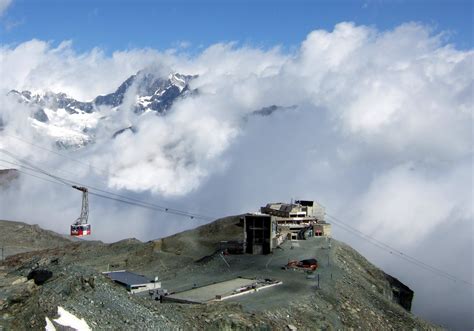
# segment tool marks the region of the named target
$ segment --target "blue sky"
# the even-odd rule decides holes
[[[86,51],[97,46],[108,52],[126,49],[148,47],[162,50],[176,47],[181,43],[189,44],[191,52],[214,43],[234,41],[259,47],[283,46],[290,49],[300,43],[310,31],[317,29],[332,30],[335,24],[342,21],[351,21],[360,24],[374,26],[381,30],[390,29],[404,22],[414,21],[429,25],[437,32],[446,31],[449,43],[455,44],[457,49],[471,49],[473,39],[473,1],[403,1],[210,1],[119,1],[103,0],[99,1],[55,0],[44,1],[24,0],[13,0],[1,18],[1,44],[17,44],[34,38],[58,43],[64,40],[72,40],[76,51]]]

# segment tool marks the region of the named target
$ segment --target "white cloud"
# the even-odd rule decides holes
[[[449,216],[454,207],[468,204],[462,197],[467,191],[469,172],[461,171],[455,177],[462,187],[456,188],[447,184],[458,166],[465,169],[472,156],[472,51],[461,51],[443,43],[441,38],[426,27],[411,23],[387,31],[341,22],[331,31],[318,30],[311,32],[296,51],[288,54],[277,47],[266,50],[229,44],[215,44],[193,57],[174,51],[159,52],[151,49],[136,49],[115,52],[109,56],[98,48],[78,55],[70,41],[55,46],[48,42],[33,40],[14,46],[3,46],[0,52],[1,74],[0,88],[6,91],[11,88],[37,91],[46,89],[65,92],[83,101],[112,91],[129,76],[144,68],[162,75],[175,71],[200,76],[190,84],[201,92],[197,96],[177,101],[167,117],[158,117],[151,114],[138,117],[124,107],[121,112],[104,112],[110,119],[99,124],[96,143],[79,152],[83,159],[109,171],[108,184],[110,188],[152,192],[162,197],[182,199],[202,190],[220,176],[236,177],[240,184],[245,183],[244,177],[254,175],[250,183],[257,186],[267,174],[253,169],[242,172],[234,167],[250,155],[263,172],[277,173],[284,178],[295,177],[294,167],[302,178],[298,191],[322,197],[334,209],[351,202],[355,214],[363,215],[370,226],[380,211],[406,210],[405,219],[426,204],[438,205],[442,199],[452,200],[453,206],[446,205],[436,212],[437,218],[425,214],[426,233]],[[28,111],[16,112],[17,107],[2,99],[4,116],[8,121],[7,132],[34,135],[34,131],[26,124]],[[251,112],[273,104],[285,106],[298,105],[297,110],[262,118],[252,117],[246,122],[242,119]],[[265,182],[263,189],[272,192],[288,190],[283,181]],[[128,132],[111,141],[113,131],[132,124],[139,130],[136,134]],[[406,197],[390,199],[394,190],[406,191]],[[418,169],[417,176],[403,170],[407,163]],[[379,199],[376,208],[367,208],[375,197]],[[395,226],[392,219],[387,221],[387,230]],[[240,197],[242,205],[247,205],[246,197]],[[450,186],[450,191],[438,188],[444,185]],[[325,189],[315,189],[313,185],[323,185]],[[134,96],[129,94],[127,101],[133,102]],[[273,163],[268,155],[280,160]],[[437,182],[431,183],[431,178],[439,178]],[[425,200],[413,199],[425,195]],[[225,187],[212,187],[218,191]]]
[[[413,244],[418,240],[425,237],[433,229],[443,232],[448,230],[455,219],[469,219],[472,215],[472,202],[469,198],[471,188],[462,182],[471,175],[471,170],[466,164],[458,165],[442,174],[427,174],[424,168],[419,168],[413,164],[403,164],[385,172],[373,179],[368,190],[361,198],[356,210],[360,210],[359,217],[363,231],[367,233],[373,233],[375,237],[388,242],[396,233],[398,243]]]
[[[33,91],[48,90],[55,92],[63,92],[83,101],[89,100],[100,94],[110,93],[114,90],[127,78],[139,70],[157,63],[161,66],[170,68],[172,63],[176,61],[176,57],[149,49],[132,50],[123,52],[119,51],[115,52],[110,56],[105,55],[102,50],[95,48],[86,53],[78,54],[73,50],[71,41],[65,41],[54,47],[51,43],[38,40],[31,40],[15,47],[3,46],[0,53],[0,59],[2,78],[0,82],[0,88],[5,89],[29,90]]]

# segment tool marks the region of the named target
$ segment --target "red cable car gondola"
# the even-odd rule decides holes
[[[71,225],[71,236],[81,236],[90,235],[91,233],[91,228],[90,224],[80,224],[78,225],[75,224]]]

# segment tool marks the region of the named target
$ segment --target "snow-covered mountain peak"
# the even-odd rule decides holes
[[[93,109],[93,105],[89,102],[82,102],[78,101],[64,93],[61,92],[57,93],[49,91],[33,93],[30,91],[24,91],[20,92],[15,90],[11,90],[8,94],[13,96],[17,98],[19,102],[26,103],[44,110],[45,108],[54,110],[63,109],[70,114],[74,114],[82,112],[90,113]]]
[[[29,106],[32,126],[43,133],[56,139],[59,145],[65,147],[73,146],[78,147],[94,142],[94,133],[100,123],[107,119],[115,111],[130,109],[138,116],[146,112],[153,112],[164,116],[176,100],[185,96],[189,90],[188,82],[196,76],[173,73],[168,76],[159,75],[155,72],[142,70],[126,79],[113,93],[98,96],[91,101],[85,102],[79,101],[69,96],[65,93],[57,93],[49,91],[43,92],[36,92],[11,90],[8,95],[23,104]],[[126,98],[135,101],[130,104],[128,100],[125,106],[124,102]],[[124,128],[118,127],[117,132]],[[115,136],[115,131],[109,134]]]
[[[65,93],[34,91],[36,92],[11,90],[7,95],[28,106],[31,125],[40,132],[55,139],[58,145],[65,148],[78,148],[94,142],[98,133],[103,137],[109,136],[114,138],[126,131],[135,132],[134,124],[143,113],[154,113],[161,116],[165,116],[176,101],[199,92],[190,89],[189,84],[198,75],[186,75],[175,72],[168,75],[159,74],[156,70],[144,69],[126,79],[114,92],[104,95],[99,95],[91,101],[84,102],[76,100]],[[268,116],[276,111],[293,109],[296,107],[282,107],[273,105],[251,112],[250,115]],[[122,111],[131,112],[131,117],[122,115]],[[5,121],[0,116],[0,130]],[[245,116],[243,120],[248,120],[249,116]],[[124,117],[127,121],[121,121]]]
[[[190,80],[196,77],[197,76],[188,76],[177,73],[173,73],[175,74],[170,74],[168,78],[169,80],[172,84],[180,89],[180,92],[184,90],[187,86]]]
[[[126,95],[131,92],[135,94],[136,103],[134,106],[134,112],[140,114],[149,111],[154,111],[160,114],[164,114],[171,106],[176,99],[184,94],[188,89],[188,82],[196,76],[185,75],[177,73],[171,74],[167,78],[153,72],[142,70],[131,76],[118,87],[116,91],[107,95],[99,96],[93,101],[95,105],[106,105],[114,107],[119,107],[123,102]]]

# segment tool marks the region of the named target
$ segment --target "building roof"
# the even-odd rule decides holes
[[[126,271],[113,271],[115,272],[111,272],[105,273],[108,277],[115,281],[123,284],[129,286],[144,284],[150,283],[152,281],[146,277],[145,276]]]
[[[271,208],[269,209],[284,211],[288,212],[292,210],[294,208],[298,206],[294,204],[282,203],[268,203],[266,206],[266,208]]]

